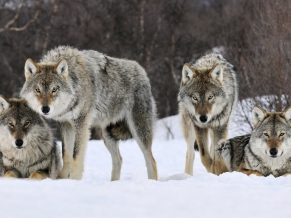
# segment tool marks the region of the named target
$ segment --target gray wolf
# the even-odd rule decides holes
[[[218,141],[222,139],[226,139],[228,134],[228,127],[231,116],[237,103],[238,93],[238,88],[235,70],[233,66],[229,63],[220,54],[210,53],[189,64],[187,62],[182,69],[182,79],[180,89],[178,96],[179,105],[179,109],[182,119],[182,127],[185,139],[187,143],[187,148],[185,172],[193,176],[193,164],[195,155],[194,148],[194,143],[198,145],[202,163],[206,167],[207,171],[215,173],[213,168],[211,168],[215,150],[214,146],[217,146]],[[208,150],[208,137],[210,134],[212,146],[210,150],[211,156]]]
[[[25,100],[12,98],[7,100],[2,96],[0,96],[0,147],[1,153],[0,174],[5,177],[39,179],[43,179],[47,178],[56,179],[60,172],[62,167],[61,154],[53,138],[52,131],[41,116],[30,108]]]
[[[283,112],[267,112],[263,109],[257,106],[252,110],[252,117],[254,128],[250,135],[241,136],[219,142],[217,153],[218,159],[223,159],[229,172],[238,171],[248,175],[253,174],[261,176],[265,176],[272,175],[276,177],[288,175],[291,171],[291,107],[289,107]]]
[[[63,159],[64,165],[60,177],[64,178],[81,179],[84,169],[84,159],[87,141],[89,140],[89,129],[92,124],[100,126],[105,144],[112,157],[112,168],[111,181],[120,179],[122,160],[119,149],[119,141],[134,138],[140,147],[145,159],[149,179],[157,179],[157,172],[156,163],[152,153],[152,145],[154,124],[156,119],[156,106],[151,91],[150,82],[144,69],[135,61],[113,58],[92,50],[80,50],[66,46],[61,46],[49,51],[37,64],[29,58],[25,64],[25,73],[26,81],[21,92],[21,96],[26,99],[31,107],[40,114],[48,118],[52,118],[60,123],[62,135]]]

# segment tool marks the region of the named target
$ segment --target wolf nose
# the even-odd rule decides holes
[[[50,111],[50,107],[48,106],[44,106],[42,107],[42,111],[45,115],[46,114]]]
[[[273,156],[277,155],[278,151],[276,148],[271,148],[270,150],[270,154]]]
[[[202,123],[205,123],[207,121],[208,117],[205,115],[201,115],[203,116],[199,116],[201,117],[199,118]]]
[[[17,139],[15,142],[15,143],[17,147],[21,147],[23,144],[23,140],[21,139]]]

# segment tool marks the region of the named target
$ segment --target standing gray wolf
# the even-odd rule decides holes
[[[241,136],[219,142],[219,147],[216,155],[223,159],[229,172],[238,171],[247,174],[247,175],[254,174],[261,176],[265,176],[272,175],[276,177],[284,175],[288,175],[291,171],[291,107],[289,107],[283,112],[267,112],[261,108],[256,106],[252,112],[252,117],[254,129],[250,135]]]
[[[236,79],[236,74],[233,66],[229,63],[219,54],[208,54],[200,58],[191,64],[186,63],[183,68],[182,73],[182,79],[180,89],[178,96],[179,105],[179,109],[182,119],[182,127],[185,139],[187,143],[187,148],[185,172],[193,176],[193,164],[195,155],[194,148],[194,143],[198,145],[202,163],[206,168],[208,172],[216,173],[214,169],[211,168],[215,149],[219,140],[227,138],[229,121],[237,103],[238,93],[238,87]],[[212,145],[210,150],[212,155],[209,154],[208,147],[208,134],[210,133]]]
[[[0,148],[1,152],[0,175],[6,177],[20,178],[41,179],[49,178],[56,179],[60,172],[62,167],[61,160],[61,154],[57,147],[53,138],[52,132],[46,123],[40,115],[28,107],[28,105],[26,101],[22,99],[10,99],[6,100],[3,96],[0,96]]]
[[[60,122],[62,134],[63,157],[64,165],[60,177],[64,178],[81,179],[84,169],[84,159],[87,141],[89,140],[89,128],[93,122],[101,127],[104,142],[112,157],[112,168],[111,181],[120,179],[122,160],[119,149],[119,140],[125,140],[131,138],[135,138],[144,155],[149,179],[157,179],[156,163],[151,151],[153,136],[153,130],[156,117],[156,110],[149,80],[145,71],[139,64],[134,61],[113,58],[92,50],[81,50],[65,46],[61,46],[48,52],[38,64],[29,59],[25,63],[25,73],[26,81],[21,92],[21,96],[26,99],[31,107],[40,114]]]

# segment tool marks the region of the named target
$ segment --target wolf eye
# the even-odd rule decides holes
[[[8,125],[10,128],[14,128],[14,126],[12,122],[9,122]]]
[[[36,87],[35,92],[40,93],[40,89],[38,87],[37,89]]]
[[[212,98],[215,96],[211,95],[208,97],[208,100],[214,99]]]
[[[192,98],[194,101],[198,101],[198,99],[194,96],[192,96]]]
[[[280,133],[279,137],[280,136],[284,136],[286,134],[284,133]]]
[[[263,133],[264,135],[268,137],[269,136],[268,133]]]
[[[24,124],[24,127],[28,127],[30,125],[30,121],[26,121]]]
[[[53,93],[57,92],[58,88],[59,87],[55,87],[52,89],[52,93]]]

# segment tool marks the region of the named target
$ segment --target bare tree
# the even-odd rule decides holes
[[[18,8],[13,18],[7,22],[3,28],[0,28],[0,33],[4,31],[23,31],[28,28],[28,26],[37,20],[39,13],[39,1],[37,1],[35,2],[36,8],[35,12],[32,18],[25,23],[25,24],[20,27],[14,27],[11,25],[15,24],[15,23],[19,17],[22,9],[23,9],[23,0],[20,0],[18,4]]]

